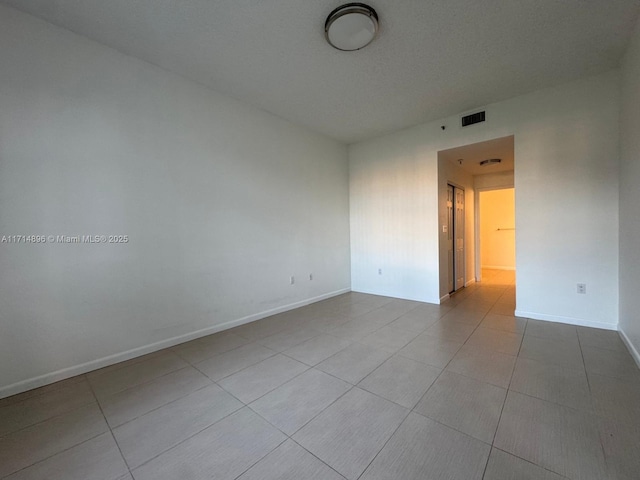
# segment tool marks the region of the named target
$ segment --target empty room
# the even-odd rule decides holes
[[[640,476],[640,273],[640,3],[636,0],[483,0],[372,2],[268,0],[0,0],[0,480],[637,480]]]

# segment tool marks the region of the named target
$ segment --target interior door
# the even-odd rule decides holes
[[[449,293],[455,291],[455,269],[454,240],[454,187],[451,185],[447,185],[447,232],[448,270],[448,289]]]
[[[464,190],[456,187],[454,190],[455,198],[454,228],[455,250],[454,259],[455,257],[455,275],[454,290],[457,290],[465,286],[465,247],[464,243],[465,209],[465,194]]]

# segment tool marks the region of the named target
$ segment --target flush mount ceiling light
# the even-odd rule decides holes
[[[494,159],[487,159],[480,162],[480,166],[484,166],[495,165],[501,163],[501,159],[497,158],[492,158]]]
[[[325,36],[329,44],[338,50],[347,51],[353,51],[361,49],[370,43],[376,36],[378,29],[378,17],[376,11],[370,6],[360,3],[348,3],[337,8],[330,13],[325,23]]]

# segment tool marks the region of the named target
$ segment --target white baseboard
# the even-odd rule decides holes
[[[440,301],[440,305],[441,304],[446,301],[450,298],[450,294],[447,294],[441,297],[439,303]]]
[[[465,283],[465,287],[468,287],[476,282],[475,278],[469,280]]]
[[[514,311],[514,316],[520,317],[566,324],[596,328],[610,330],[618,330],[618,324],[614,324],[608,323],[591,321],[572,317],[568,317],[530,312],[519,310]]]
[[[498,270],[515,271],[515,265],[514,267],[504,266],[496,266],[486,265],[482,265],[481,268],[484,269]]]
[[[634,359],[640,369],[640,354],[629,338],[626,334],[622,329],[618,329],[620,335],[631,355]]]
[[[315,297],[261,312],[248,316],[164,340],[80,364],[28,379],[5,386],[0,387],[0,399],[95,370],[160,350],[248,323],[273,315],[311,304],[335,296],[350,292],[351,288],[346,288]]]

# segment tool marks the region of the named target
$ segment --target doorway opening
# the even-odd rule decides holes
[[[477,253],[477,263],[480,267],[480,279],[483,285],[515,285],[515,268],[516,264],[515,245],[515,188],[488,189],[482,189],[478,190],[477,219],[476,229],[479,247]]]
[[[514,135],[443,150],[438,153],[439,217],[440,301],[446,301],[454,292],[458,298],[458,292],[477,283],[473,288],[497,285],[510,288],[515,303],[515,199],[514,180],[515,167],[514,152]],[[504,254],[501,259],[495,249],[500,250],[500,241],[512,241],[498,253]],[[481,224],[483,217],[485,221],[493,222],[491,226],[483,228]],[[504,217],[504,209],[513,213],[511,217]],[[480,209],[483,205],[488,209],[483,215]],[[482,247],[492,248],[483,254]]]

